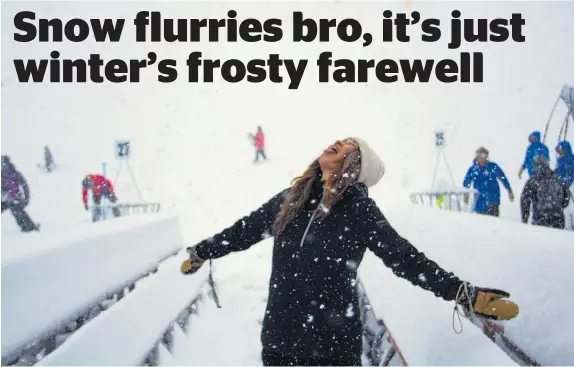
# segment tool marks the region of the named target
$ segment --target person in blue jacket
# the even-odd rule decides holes
[[[499,216],[500,194],[500,189],[498,180],[500,180],[509,193],[509,199],[513,202],[514,196],[510,184],[503,171],[497,164],[488,160],[489,152],[486,148],[480,147],[476,152],[475,159],[472,166],[468,170],[464,179],[463,186],[470,189],[471,185],[478,191],[478,196],[474,210],[476,213],[494,216]]]
[[[535,131],[530,134],[529,139],[530,144],[527,148],[524,161],[519,171],[518,177],[521,178],[524,169],[527,169],[529,176],[532,176],[534,171],[533,159],[539,155],[543,155],[548,160],[550,160],[549,154],[549,150],[547,146],[541,142],[541,134],[539,131]]]
[[[555,172],[566,184],[569,188],[574,182],[574,154],[572,151],[572,147],[568,141],[562,141],[556,146],[557,158],[557,163]]]

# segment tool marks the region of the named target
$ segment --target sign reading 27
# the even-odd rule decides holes
[[[117,141],[116,144],[116,157],[119,159],[127,159],[129,158],[131,153],[130,146],[130,142],[128,141]]]

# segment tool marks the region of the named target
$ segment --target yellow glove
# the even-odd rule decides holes
[[[468,314],[474,314],[486,318],[496,320],[510,320],[516,317],[519,313],[519,307],[515,302],[508,300],[503,300],[511,295],[504,291],[497,289],[476,287],[464,282],[459,288],[456,300],[459,305],[463,306]]]
[[[181,265],[181,270],[182,274],[186,275],[193,274],[202,266],[205,261],[198,256],[195,247],[190,247],[186,249],[189,254],[189,258],[184,261]]]

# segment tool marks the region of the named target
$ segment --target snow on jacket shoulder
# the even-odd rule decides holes
[[[572,151],[572,147],[568,141],[561,141],[557,147],[564,151],[565,155],[557,157],[556,174],[565,182],[567,186],[571,186],[574,182],[574,154]]]
[[[362,347],[360,313],[356,286],[357,270],[367,248],[376,254],[397,275],[447,300],[454,300],[460,281],[452,273],[448,273],[426,257],[393,229],[373,200],[368,198],[366,186],[359,184],[349,187],[325,218],[310,222],[322,196],[323,186],[319,182],[313,189],[310,197],[282,234],[274,238],[272,271],[270,280],[268,302],[262,330],[262,342],[265,348],[269,348],[277,353],[337,360],[351,364],[360,359]],[[283,202],[287,190],[278,194],[258,209],[215,236],[197,245],[197,254],[204,259],[221,257],[231,252],[244,250],[271,235],[271,228]]]

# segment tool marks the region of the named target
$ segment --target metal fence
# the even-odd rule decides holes
[[[440,192],[416,192],[410,194],[410,198],[413,203],[425,206],[438,208],[444,210],[460,212],[472,212],[474,209],[478,194],[477,192],[471,191],[466,192],[464,191],[444,191]]]

